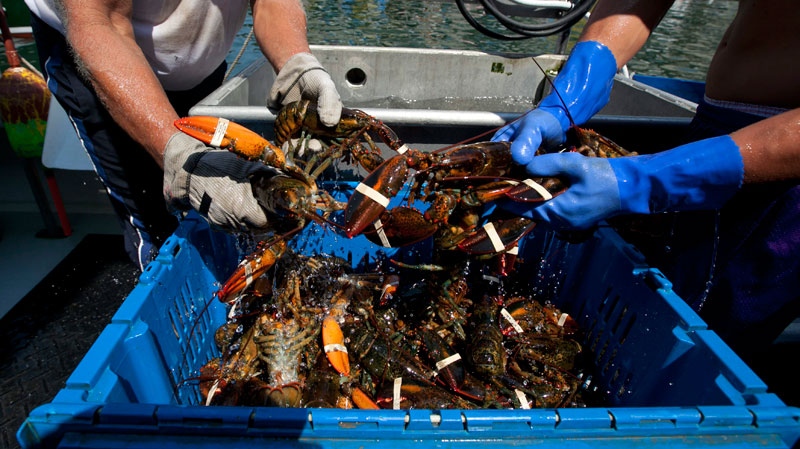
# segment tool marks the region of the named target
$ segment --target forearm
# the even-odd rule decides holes
[[[732,133],[731,136],[738,146],[742,155],[745,170],[744,183],[753,183],[777,181],[800,180],[800,109],[794,109],[761,121]]]
[[[176,131],[172,125],[177,116],[160,84],[134,39],[130,18],[130,2],[117,2],[110,6],[98,1],[64,0],[67,37],[82,67],[82,71],[117,124],[143,146],[159,165],[163,164],[163,149],[170,136]]]
[[[301,52],[310,52],[307,37],[307,26],[304,8],[300,0],[252,0],[253,21],[256,40],[261,50],[275,70],[279,71],[290,57]]]
[[[645,43],[653,30],[673,4],[674,0],[600,0],[595,7],[578,41],[596,41],[602,43],[611,50],[614,55],[619,69],[626,64],[638,51]]]

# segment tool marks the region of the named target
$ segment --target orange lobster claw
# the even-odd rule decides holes
[[[376,410],[380,408],[369,396],[360,389],[354,386],[351,393],[351,397],[354,404],[360,409],[369,409]]]
[[[349,360],[347,350],[344,344],[344,337],[341,328],[334,317],[328,316],[323,320],[322,327],[322,337],[323,347],[327,357],[332,366],[338,373],[349,376],[350,372]]]
[[[253,131],[241,125],[223,118],[207,116],[194,116],[177,119],[174,124],[179,130],[209,145],[229,150],[244,158],[251,160],[262,159],[266,164],[282,169],[286,164],[285,156],[281,150]]]

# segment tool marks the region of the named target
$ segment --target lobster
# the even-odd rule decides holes
[[[509,142],[477,142],[428,153],[412,149],[388,159],[361,182],[345,207],[345,233],[351,237],[363,232],[371,241],[388,247],[403,246],[414,243],[442,231],[451,235],[449,246],[468,253],[481,254],[507,251],[535,225],[532,220],[520,217],[491,220],[483,227],[477,227],[476,219],[485,204],[501,199],[532,203],[544,202],[564,192],[568,185],[560,178],[529,178],[514,172]],[[576,143],[568,149],[592,157],[617,157],[633,154],[593,131],[572,126],[568,135]],[[398,194],[408,179],[413,180],[407,197],[410,204],[418,196],[432,205],[423,213],[409,206],[400,206],[387,211],[390,199]],[[454,226],[460,231],[454,239],[451,223],[454,218],[468,217],[473,219]]]
[[[315,103],[308,100],[301,100],[284,105],[276,117],[274,128],[276,143],[280,146],[290,144],[293,138],[317,139],[325,149],[325,162],[315,171],[316,176],[335,159],[354,160],[369,172],[374,171],[384,160],[379,149],[371,135],[375,135],[392,150],[402,154],[407,148],[390,127],[374,117],[358,109],[342,108],[340,121],[334,126],[326,126],[321,123]]]
[[[504,142],[486,142],[464,145],[444,151],[428,153],[408,148],[387,125],[360,110],[344,108],[339,124],[332,127],[323,126],[319,120],[315,104],[307,100],[287,104],[277,115],[275,125],[276,145],[247,128],[224,119],[204,116],[181,118],[174,123],[178,129],[208,144],[229,150],[246,159],[260,160],[284,173],[270,177],[261,177],[253,180],[253,190],[260,204],[268,213],[281,219],[271,220],[281,233],[304,225],[306,218],[324,222],[332,211],[344,209],[343,231],[350,238],[363,232],[373,242],[389,247],[405,246],[424,239],[445,228],[451,220],[446,219],[459,204],[464,211],[462,215],[469,216],[468,211],[508,194],[511,189],[520,191],[515,180],[484,181],[477,187],[439,189],[442,184],[463,176],[469,179],[500,177],[506,174],[511,166],[509,145]],[[316,180],[331,163],[336,159],[350,160],[369,171],[345,206],[317,187]],[[425,214],[404,205],[384,215],[386,201],[398,194],[409,177],[411,168],[416,171],[409,201],[420,195],[433,204]],[[504,246],[509,246],[521,233],[518,222],[510,222],[503,226],[498,224],[498,234],[514,238],[501,237]],[[322,152],[309,151],[300,158],[301,151],[291,143],[296,138],[306,142],[312,138],[322,143]],[[375,135],[397,155],[385,161],[371,134]],[[476,244],[474,236],[458,247],[463,251],[477,246],[488,239],[478,235]],[[454,248],[469,235],[463,233],[446,245]],[[382,224],[366,232],[365,228],[380,218]],[[487,250],[481,247],[476,252],[488,252],[495,249],[496,244]],[[469,228],[473,225],[450,227],[450,230]],[[321,218],[316,210],[324,211]],[[288,148],[286,154],[280,147]]]
[[[412,265],[403,265],[402,277],[394,273],[351,273],[350,262],[328,255],[302,256],[274,241],[275,261],[235,299],[237,316],[217,330],[218,346],[223,355],[202,368],[200,388],[208,404],[308,407],[408,408],[553,407],[580,404],[579,372],[581,347],[572,337],[577,334],[576,323],[549,303],[539,304],[533,297],[520,295],[503,296],[496,291],[521,288],[509,276],[504,287],[487,286],[486,275],[507,276],[469,258],[449,266],[444,260],[441,271],[419,273],[422,277],[413,276]]]
[[[403,151],[383,163],[361,182],[345,208],[345,233],[351,237],[363,232],[373,224],[377,238],[370,239],[385,246],[402,246],[447,228],[450,215],[466,196],[458,194],[453,198],[443,199],[442,191],[452,192],[443,185],[443,181],[461,178],[477,179],[496,177],[507,177],[484,189],[493,194],[482,196],[481,204],[504,197],[515,201],[540,203],[564,192],[568,186],[559,178],[531,178],[512,174],[513,167],[509,142],[480,142],[456,146],[428,153],[413,150]],[[447,231],[456,238],[450,244],[466,252],[475,254],[500,253],[512,249],[518,240],[533,229],[535,223],[529,219],[519,218],[491,221],[481,228],[468,223],[464,234]],[[567,145],[561,151],[576,151],[586,156],[607,158],[635,155],[594,131],[577,126],[565,104],[565,110],[571,124],[567,132]],[[423,214],[405,206],[386,212],[386,207],[409,177],[414,178],[408,201],[412,203],[415,195],[422,194],[430,199],[433,191],[435,204]],[[555,94],[561,98],[551,79],[544,77],[553,87]],[[467,203],[468,207],[476,207],[474,203]]]
[[[522,408],[539,407],[561,407],[571,403],[579,392],[579,378],[572,372],[582,351],[580,344],[565,334],[548,333],[551,329],[524,329],[507,311],[503,305],[505,301],[502,296],[492,297],[486,296],[477,303],[472,315],[472,338],[467,350],[467,358],[478,376],[495,386],[510,401],[517,401]],[[501,317],[517,330],[506,338],[500,326]],[[524,301],[535,302],[531,297]],[[518,302],[524,298],[515,298]]]
[[[209,404],[267,405],[285,407],[299,407],[311,402],[319,405],[349,403],[360,408],[378,408],[377,404],[350,379],[348,352],[339,322],[344,320],[351,302],[370,304],[382,295],[382,286],[372,282],[371,276],[351,274],[348,262],[339,258],[322,256],[310,257],[297,254],[283,245],[284,239],[268,245],[274,251],[271,265],[262,267],[262,272],[249,288],[244,287],[231,304],[231,320],[217,330],[215,337],[222,356],[211,360],[201,369],[200,390]],[[257,282],[268,278],[268,282]]]
[[[272,219],[271,223],[284,223],[283,231],[296,227],[304,227],[307,218],[320,222],[324,221],[324,217],[336,210],[342,209],[344,205],[333,199],[327,191],[319,189],[316,183],[315,163],[304,163],[305,167],[300,167],[300,160],[287,156],[281,149],[256,133],[241,125],[223,118],[205,116],[183,117],[173,123],[181,131],[211,146],[226,149],[247,160],[261,161],[266,165],[277,169],[280,173],[270,176],[257,176],[251,182],[254,194],[259,203]],[[323,210],[322,218],[317,214],[317,210]],[[325,165],[324,160],[318,165]]]
[[[510,145],[505,142],[480,142],[434,152],[425,152],[411,149],[390,158],[369,174],[357,187],[347,204],[344,215],[344,230],[346,235],[352,237],[363,232],[378,220],[374,233],[384,246],[403,246],[433,235],[440,227],[447,224],[447,218],[459,204],[470,208],[499,198],[506,194],[517,183],[501,180],[491,183],[487,186],[470,187],[466,189],[441,189],[443,182],[466,177],[471,180],[482,179],[483,183],[508,174],[512,167]],[[409,178],[413,180],[409,193],[409,204],[419,195],[423,200],[432,201],[432,205],[424,215],[405,205],[387,212],[388,201],[399,193]],[[422,230],[413,239],[403,238],[404,232],[411,229]]]
[[[268,214],[271,230],[281,235],[259,244],[254,252],[245,258],[216,295],[224,302],[230,302],[257,278],[272,267],[285,251],[287,238],[303,229],[309,220],[325,223],[329,214],[345,207],[326,191],[318,188],[316,181],[318,175],[344,150],[363,149],[357,139],[369,129],[376,128],[390,140],[393,135],[392,131],[359,111],[344,111],[339,125],[327,131],[317,131],[314,135],[325,134],[329,140],[326,153],[320,155],[309,151],[306,158],[302,159],[295,148],[287,145],[290,151],[286,154],[278,145],[287,144],[291,137],[313,125],[321,126],[316,118],[316,107],[305,100],[290,105],[282,109],[276,122],[277,146],[246,127],[223,118],[198,116],[180,118],[173,123],[179,130],[209,145],[229,150],[238,156],[248,160],[259,161],[280,171],[272,176],[258,176],[251,180],[254,195],[261,206]],[[373,149],[361,151],[354,157],[369,167],[379,151],[370,140]],[[332,142],[333,136],[339,136],[340,141]],[[298,120],[302,116],[306,120]]]
[[[567,185],[557,178],[529,178],[516,174],[508,142],[482,142],[459,145],[438,151],[426,152],[408,148],[386,124],[360,110],[343,108],[341,121],[334,127],[322,126],[314,103],[304,100],[286,105],[278,114],[275,124],[276,146],[239,124],[211,117],[191,117],[179,119],[175,124],[179,129],[209,144],[225,148],[247,159],[260,160],[284,173],[252,180],[253,190],[262,207],[276,219],[271,220],[278,233],[304,226],[307,219],[333,224],[351,238],[362,233],[372,242],[385,247],[402,247],[435,236],[439,246],[472,254],[491,254],[507,251],[536,225],[532,220],[520,217],[498,217],[479,227],[484,204],[508,197],[516,201],[543,202],[564,191]],[[336,159],[351,159],[370,173],[358,184],[345,206],[316,185],[316,178]],[[577,137],[579,144],[575,150],[591,156],[614,157],[628,153],[591,131],[574,128],[571,133]],[[299,151],[292,139],[320,141],[322,151]],[[410,179],[407,204],[387,210],[390,199],[400,194]],[[398,154],[384,161],[371,133]],[[343,225],[327,219],[331,213],[343,209]],[[411,206],[417,198],[430,205],[423,213]],[[285,154],[278,145],[288,149]]]

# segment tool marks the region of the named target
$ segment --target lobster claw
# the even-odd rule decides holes
[[[345,234],[351,238],[359,234],[382,215],[389,204],[390,199],[398,193],[406,181],[409,171],[407,158],[399,154],[385,161],[372,172],[357,186],[346,207],[344,217],[345,222],[344,227]]]
[[[458,352],[454,353],[446,342],[434,331],[422,328],[421,332],[426,351],[436,367],[436,381],[452,391],[466,398],[483,402],[486,392],[484,387],[465,371],[465,364]]]
[[[175,121],[174,125],[182,132],[211,146],[226,149],[248,160],[261,160],[268,165],[278,168],[283,168],[287,165],[284,153],[277,147],[253,131],[241,125],[223,118],[207,116],[194,116],[181,118]]]
[[[245,258],[216,294],[220,301],[228,303],[232,301],[256,279],[262,275],[272,267],[285,251],[287,247],[285,239],[281,239],[274,242],[261,243],[253,254]]]
[[[333,316],[328,316],[323,320],[322,327],[322,337],[323,347],[327,357],[331,365],[338,373],[346,376],[350,376],[350,369],[348,353],[344,343],[344,338],[342,330],[336,320]]]
[[[372,410],[376,410],[380,408],[370,397],[359,388],[353,386],[351,393],[351,398],[353,402],[359,409]]]
[[[515,217],[509,219],[490,222],[472,232],[469,236],[465,237],[458,245],[459,249],[468,254],[484,254],[497,253],[509,250],[523,237],[527,234],[536,226],[533,220],[523,217]]]
[[[549,200],[565,191],[567,187],[559,178],[528,178],[520,182],[516,185],[506,191],[506,196],[516,202],[524,202],[537,203]]]

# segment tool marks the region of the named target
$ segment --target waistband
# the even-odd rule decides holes
[[[691,140],[698,140],[704,138],[727,134],[784,111],[785,110],[781,108],[717,100],[704,96],[698,104],[688,137]]]
[[[787,111],[787,108],[774,107],[770,106],[720,100],[713,99],[704,94],[703,102],[708,105],[724,109],[758,116],[764,118],[770,117]]]

